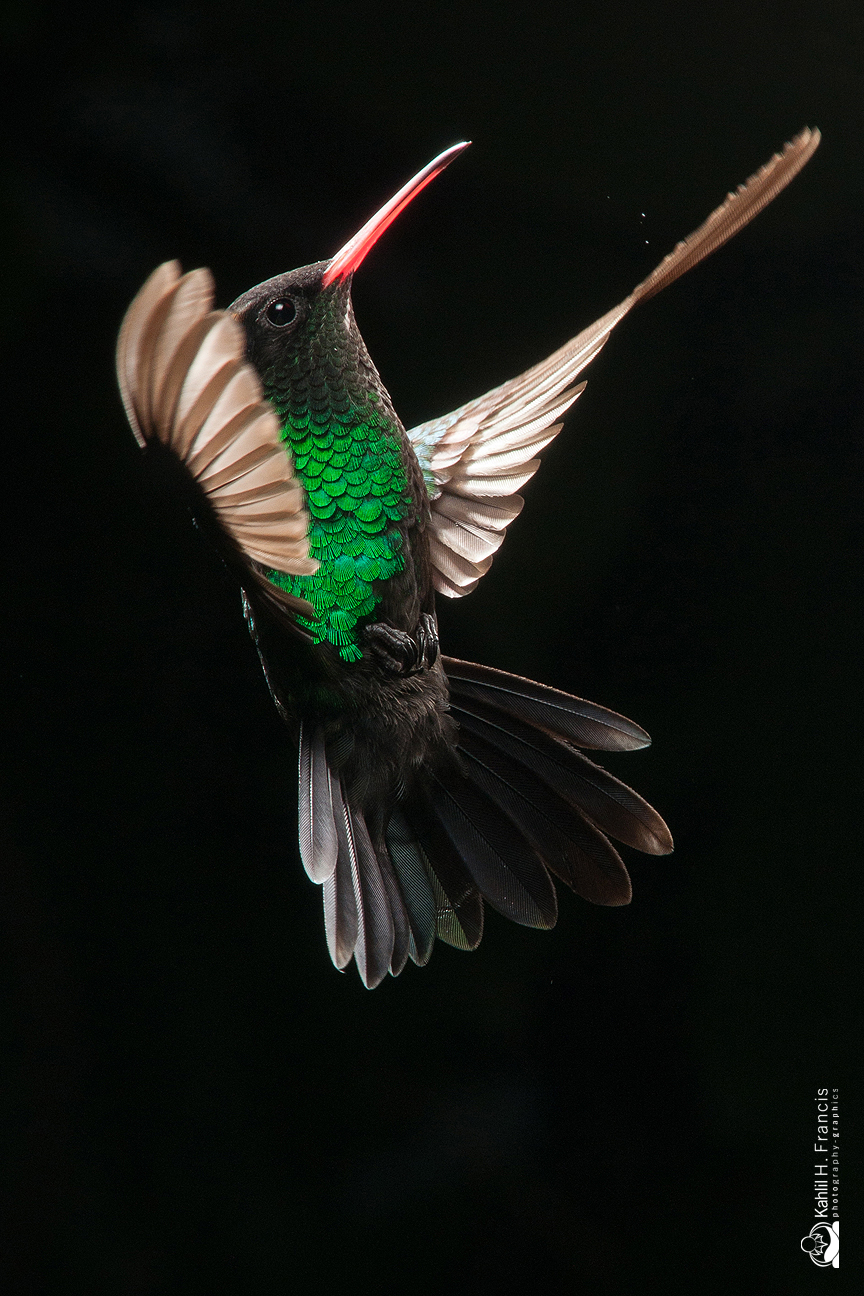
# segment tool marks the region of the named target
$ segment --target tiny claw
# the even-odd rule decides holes
[[[368,645],[380,663],[391,673],[403,676],[413,675],[431,667],[438,655],[438,638],[434,617],[425,613],[420,616],[417,632],[413,636],[384,622],[377,622],[367,626],[363,633]]]

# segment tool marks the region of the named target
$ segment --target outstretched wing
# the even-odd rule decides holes
[[[625,300],[538,365],[445,416],[415,427],[408,434],[423,470],[432,500],[431,551],[435,589],[453,598],[469,594],[489,567],[510,522],[521,510],[524,501],[517,493],[539,468],[538,455],[560,431],[562,417],[586,387],[576,379],[599,352],[613,329],[636,304],[653,296],[724,243],[766,206],[798,173],[819,145],[819,131],[804,130],[714,211],[696,231],[680,243]]]
[[[279,590],[264,578],[261,567],[296,574],[312,574],[319,564],[309,556],[308,535],[309,517],[302,488],[294,474],[290,451],[281,440],[278,418],[263,394],[256,372],[245,360],[245,339],[242,328],[228,313],[213,309],[213,281],[209,270],[199,268],[184,275],[175,260],[157,267],[132,302],[122,324],[117,347],[117,374],[122,398],[134,435],[142,447],[159,443],[169,449],[184,465],[211,507],[219,525],[248,564],[250,579],[273,607],[292,613],[314,614],[310,605]]]

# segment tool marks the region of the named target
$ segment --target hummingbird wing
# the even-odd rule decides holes
[[[319,564],[309,556],[308,535],[309,518],[302,486],[294,474],[291,454],[280,438],[279,422],[252,366],[245,361],[245,338],[242,328],[228,313],[213,309],[214,290],[211,272],[200,268],[183,275],[177,261],[159,265],[134,298],[124,318],[117,344],[117,372],[121,395],[132,430],[141,448],[164,446],[185,466],[213,513],[221,534],[246,570],[247,580],[275,612],[313,614],[311,606],[269,583],[260,568],[274,568],[287,573],[312,574]]]
[[[653,296],[723,244],[765,207],[799,172],[819,145],[819,132],[806,129],[725,200],[694,233],[680,243],[626,299],[538,365],[443,417],[417,426],[408,432],[432,498],[431,552],[435,589],[451,598],[468,594],[488,569],[508,526],[524,505],[518,492],[541,465],[537,456],[561,430],[563,416],[586,387],[576,379],[600,351],[615,326],[639,303]]]

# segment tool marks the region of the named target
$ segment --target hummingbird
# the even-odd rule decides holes
[[[725,201],[619,304],[534,367],[446,415],[405,430],[364,344],[352,308],[352,279],[369,250],[409,203],[468,145],[455,143],[418,172],[333,257],[266,280],[218,311],[211,273],[168,262],[155,269],[126,312],[118,340],[117,369],[121,396],[134,434],[145,453],[169,466],[187,493],[193,516],[240,585],[243,612],[276,708],[294,735],[298,756],[298,849],[308,877],[322,888],[326,942],[332,962],[341,971],[353,960],[367,988],[429,960],[436,938],[460,949],[474,949],[482,938],[485,904],[519,924],[548,930],[557,920],[556,878],[592,904],[624,905],[632,898],[629,874],[613,841],[649,854],[665,855],[674,848],[667,824],[646,801],[584,753],[643,749],[651,741],[643,728],[605,707],[501,670],[444,656],[439,650],[436,597],[461,598],[477,587],[523,504],[522,491],[585,385],[579,378],[623,318],[729,239],[782,190],[816,151],[820,132],[805,129]]]

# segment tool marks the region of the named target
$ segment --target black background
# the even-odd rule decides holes
[[[646,1291],[684,1282],[690,1292],[804,1291],[825,1281],[798,1248],[811,1223],[815,1088],[845,1085],[854,1001],[849,933],[857,880],[861,417],[862,35],[860,4],[575,5],[257,3],[253,6],[130,4],[110,20],[91,5],[6,9],[15,101],[7,116],[3,367],[15,387],[4,438],[12,711],[2,912],[9,978],[6,1059],[10,1292],[118,1293],[453,1290]],[[294,755],[269,701],[232,587],[175,504],[152,489],[114,391],[113,343],[124,308],[152,267],[170,257],[213,268],[222,305],[262,278],[331,254],[407,176],[456,138],[476,141],[374,249],[355,284],[358,323],[406,425],[443,412],[536,361],[618,300],[724,196],[806,123],[823,129],[823,144],[803,175],[730,246],[625,323],[589,371],[589,387],[528,491],[526,508],[476,595],[440,610],[445,651],[545,680],[623,711],[649,728],[655,746],[613,765],[668,817],[678,848],[670,860],[631,859],[636,898],[629,910],[596,910],[565,894],[553,934],[518,929],[491,915],[482,947],[469,957],[439,945],[430,964],[370,993],[327,961],[319,902],[297,859]]]

